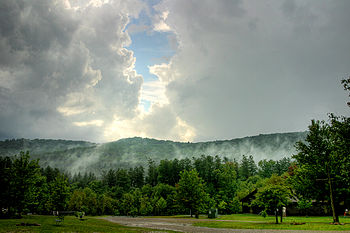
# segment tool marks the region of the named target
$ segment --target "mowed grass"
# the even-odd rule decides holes
[[[109,222],[105,220],[99,219],[92,217],[86,217],[87,220],[83,221],[78,220],[75,216],[66,216],[63,222],[57,224],[54,216],[33,215],[31,216],[25,216],[21,219],[0,219],[0,232],[149,232],[156,231],[153,229],[130,227],[123,226],[118,224]],[[42,226],[15,226],[23,222],[26,223],[37,223]]]
[[[275,216],[269,216],[265,218],[258,215],[248,214],[236,214],[234,215],[223,215],[214,220],[204,221],[192,224],[196,226],[218,228],[246,229],[277,229],[300,230],[325,230],[338,231],[350,231],[350,218],[340,217],[340,222],[345,225],[334,225],[330,224],[332,221],[332,217],[298,217],[292,216],[283,218],[283,223],[275,224]],[[290,223],[306,223],[302,225],[293,225]]]

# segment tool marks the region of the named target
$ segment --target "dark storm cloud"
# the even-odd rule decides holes
[[[326,118],[326,113],[331,112],[346,114],[348,110],[345,105],[346,94],[341,90],[340,79],[349,75],[350,59],[350,31],[348,30],[350,2],[346,1],[216,1],[172,1],[168,0],[159,5],[157,10],[169,12],[166,22],[176,33],[179,44],[178,52],[159,75],[163,80],[167,80],[167,95],[175,113],[197,130],[196,140],[237,137],[261,133],[306,130],[311,118]]]

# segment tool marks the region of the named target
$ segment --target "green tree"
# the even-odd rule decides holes
[[[291,166],[291,159],[289,158],[283,158],[281,159],[276,161],[272,160],[267,160],[265,159],[258,162],[259,169],[258,170],[258,175],[264,178],[269,178],[273,175],[271,174],[281,175],[285,172],[287,172],[289,167]]]
[[[221,207],[225,206],[225,208],[218,208],[221,209],[221,213],[230,213],[231,209],[230,207],[235,196],[238,188],[237,179],[236,168],[236,164],[232,162],[226,162],[225,164],[221,165],[220,169],[218,169],[214,171],[216,175],[217,180],[216,183],[217,189],[216,194],[214,198],[219,205],[221,204]],[[223,203],[227,203],[224,206]]]
[[[149,159],[148,162],[148,172],[146,178],[146,183],[151,185],[152,186],[156,186],[158,182],[158,171],[157,166],[153,160],[151,159]]]
[[[107,214],[111,215],[115,213],[116,205],[117,205],[117,201],[106,194],[103,194],[99,196],[98,200],[99,214]]]
[[[252,155],[251,155],[248,157],[244,155],[243,154],[242,159],[239,169],[239,177],[243,180],[247,180],[248,178],[257,174],[258,170]]]
[[[131,183],[131,186],[135,188],[142,188],[142,187],[144,184],[144,168],[141,166],[136,166],[138,167],[130,168],[129,171],[129,175]]]
[[[261,160],[258,162],[259,170],[258,174],[263,178],[270,178],[275,172],[276,161],[272,160],[268,160],[264,159],[265,160]]]
[[[156,215],[164,215],[165,213],[165,209],[166,211],[167,204],[166,200],[162,197],[160,197],[155,203],[155,209]]]
[[[87,187],[83,189],[84,197],[83,204],[82,208],[85,213],[86,211],[86,214],[96,215],[97,213],[98,206],[97,205],[97,197],[96,193],[91,190],[91,189]]]
[[[82,190],[82,189],[75,190],[71,196],[71,197],[69,201],[69,208],[70,210],[79,211],[83,211],[87,214],[94,215],[96,215],[98,211],[97,200],[97,195],[89,188],[87,187]]]
[[[10,193],[9,206],[13,208],[17,213],[21,214],[24,210],[29,211],[28,207],[32,205],[37,203],[38,190],[36,186],[41,179],[40,167],[37,160],[30,160],[29,152],[20,152],[19,156],[15,156],[12,165],[11,169],[10,182]]]
[[[194,169],[190,171],[182,171],[180,174],[180,179],[177,185],[177,194],[178,200],[183,207],[189,209],[191,213],[191,218],[193,213],[194,213],[197,219],[200,211],[206,210],[206,203],[208,196],[205,190],[204,184],[197,171]]]
[[[176,183],[172,183],[174,182],[173,176],[173,169],[172,162],[173,161],[165,159],[167,160],[161,160],[158,167],[158,182],[166,184],[174,185]]]
[[[265,210],[271,213],[275,213],[276,220],[276,224],[278,224],[278,211],[280,211],[281,217],[281,223],[282,221],[282,207],[286,206],[288,202],[290,195],[291,195],[289,187],[285,184],[284,180],[280,177],[275,175],[273,175],[267,182],[265,186],[259,189],[256,195],[255,204],[256,204],[261,207],[264,207]]]
[[[139,212],[141,204],[142,194],[140,190],[138,189],[136,189],[132,191],[123,195],[121,202],[121,208],[120,212],[123,213],[128,216],[134,216],[132,217],[139,215]]]
[[[140,214],[145,216],[146,215],[151,215],[153,211],[153,206],[149,197],[145,195],[142,198],[141,196],[140,203]]]
[[[299,154],[293,155],[297,162],[297,169],[295,172],[294,182],[297,189],[302,190],[306,198],[314,198],[321,201],[325,196],[331,206],[334,223],[338,223],[339,220],[337,208],[340,202],[347,198],[350,194],[348,189],[350,181],[349,177],[350,163],[350,143],[349,139],[350,131],[350,119],[343,117],[337,117],[330,115],[329,123],[322,121],[312,121],[309,127],[309,131],[305,142],[297,142],[296,147]]]
[[[217,178],[215,172],[216,170],[220,169],[221,165],[221,158],[218,156],[212,157],[214,156],[205,156],[203,155],[198,158],[193,158],[194,162],[193,163],[195,168],[199,175],[204,181],[206,184],[206,190],[212,197],[217,191]]]
[[[69,186],[67,178],[64,175],[60,174],[49,184],[50,194],[50,205],[52,208],[52,210],[65,210],[70,193]]]
[[[280,176],[281,175],[285,172],[287,172],[289,168],[292,164],[291,159],[289,158],[285,158],[285,157],[281,159],[277,161],[276,160],[276,164],[274,169],[274,173]]]
[[[303,215],[307,215],[308,208],[309,209],[310,209],[312,205],[312,201],[305,199],[301,198],[303,199],[300,199],[297,203],[297,207],[301,212]]]
[[[108,170],[108,172],[104,172],[102,175],[102,180],[103,184],[109,187],[110,188],[116,186],[116,171],[112,169]],[[79,174],[80,176],[80,173]]]
[[[80,189],[76,190],[74,190],[74,191],[70,198],[68,206],[69,209],[75,211],[82,211],[85,198],[85,196],[84,192]]]

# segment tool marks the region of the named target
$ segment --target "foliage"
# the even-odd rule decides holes
[[[307,211],[310,207],[311,209],[312,203],[312,201],[310,200],[304,199],[300,199],[297,203],[297,208],[300,209],[302,214],[305,215],[307,214]]]
[[[208,196],[205,192],[204,184],[197,171],[194,169],[190,171],[182,171],[180,174],[180,180],[177,186],[177,197],[180,204],[191,211],[191,216],[193,212],[198,219],[198,216],[201,211],[205,211],[207,206],[205,205],[208,198]]]
[[[239,177],[243,180],[247,180],[248,178],[257,174],[257,170],[258,170],[252,155],[251,155],[248,157],[244,155],[243,154],[242,159],[240,166],[239,173]]]
[[[291,165],[291,159],[289,158],[283,158],[280,160],[275,161],[273,160],[267,160],[265,159],[258,162],[259,169],[258,174],[263,178],[268,178],[272,176],[274,174],[281,176],[284,172],[286,172]]]
[[[66,206],[70,192],[67,178],[61,174],[59,174],[53,181],[49,183],[50,197],[49,201],[51,209],[54,210],[64,210]]]
[[[72,195],[69,202],[69,209],[71,210],[78,211],[82,211],[86,213],[86,214],[95,215],[97,214],[97,197],[96,193],[91,190],[90,188],[86,187],[87,188],[75,190]]]
[[[269,179],[268,179],[265,186],[259,189],[256,195],[255,204],[261,207],[264,207],[264,211],[265,210],[270,213],[275,213],[276,219],[276,223],[278,223],[278,217],[277,219],[278,210],[281,211],[283,206],[287,206],[287,204],[291,195],[289,187],[285,184],[285,182],[281,177],[274,175]]]
[[[242,211],[242,207],[240,202],[238,198],[236,196],[234,199],[229,201],[227,205],[227,209],[229,213],[234,214],[240,213]]]
[[[350,77],[346,78],[348,79],[344,79],[340,82],[343,84],[344,90],[346,90],[350,92]],[[350,108],[350,102],[347,102],[347,104]],[[349,92],[349,96],[350,98],[350,94]]]
[[[237,213],[241,211],[241,205],[239,198],[254,189],[262,186],[261,177],[252,175],[243,181],[237,176],[241,164],[218,156],[200,156],[191,160],[186,159],[163,160],[158,164],[150,159],[146,176],[145,169],[141,166],[127,169],[121,168],[107,170],[99,177],[92,173],[85,173],[77,172],[72,176],[52,167],[40,168],[37,160],[30,160],[29,154],[21,153],[22,158],[16,157],[12,158],[8,157],[0,158],[1,175],[0,182],[4,191],[1,194],[1,207],[7,210],[7,214],[34,212],[41,214],[51,214],[53,210],[67,210],[84,212],[89,215],[113,214],[134,216],[141,215],[171,215],[190,212],[196,215],[207,212],[209,207],[218,208],[223,214]],[[26,178],[24,193],[20,202],[23,206],[21,212],[12,198],[14,193],[18,196],[22,183],[22,176]],[[16,161],[21,158],[22,162]],[[19,169],[23,173],[18,173]]]
[[[37,206],[40,195],[40,185],[43,180],[40,173],[40,168],[37,160],[30,160],[29,152],[21,152],[19,155],[14,157],[13,159],[5,158],[1,160],[2,173],[1,180],[2,187],[3,191],[1,195],[1,207],[8,209],[8,214],[12,215],[16,213],[20,215],[25,212],[28,212],[31,207]]]
[[[306,142],[299,142],[296,147],[299,153],[293,156],[297,160],[297,165],[292,178],[292,183],[298,193],[302,196],[309,199],[313,198],[319,200],[326,199],[331,205],[333,216],[333,221],[338,222],[339,220],[336,208],[341,201],[346,201],[350,194],[349,186],[350,182],[350,177],[348,172],[350,169],[350,136],[350,119],[343,117],[337,117],[330,115],[329,123],[322,121],[312,121],[309,127],[309,134],[307,135]]]
[[[262,210],[260,213],[261,216],[265,218],[269,216],[268,215],[266,211],[267,210]]]

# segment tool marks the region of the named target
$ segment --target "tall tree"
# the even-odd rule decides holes
[[[272,160],[268,160],[264,159],[258,162],[259,170],[258,175],[264,178],[268,178],[272,176],[275,172],[276,161]]]
[[[138,167],[130,168],[129,171],[129,175],[131,182],[131,186],[135,188],[141,188],[144,184],[144,168],[141,166],[136,166]]]
[[[253,158],[253,156],[251,155],[248,157],[244,155],[242,156],[242,160],[240,164],[239,171],[239,176],[242,180],[246,180],[251,176],[252,176],[256,175],[258,170]]]
[[[233,202],[232,201],[236,195],[237,190],[238,186],[237,182],[236,165],[235,163],[231,162],[226,162],[226,163],[222,165],[220,169],[215,170],[215,173],[217,178],[217,182],[218,189],[216,194],[217,198],[216,198],[219,203],[223,201],[227,203]]]
[[[148,162],[148,169],[146,179],[146,183],[151,185],[152,186],[156,186],[158,182],[158,171],[156,163],[151,159],[149,159]]]
[[[12,167],[11,171],[10,186],[10,194],[11,198],[10,200],[10,204],[14,209],[16,211],[20,214],[28,207],[35,198],[37,194],[38,189],[34,188],[40,179],[41,176],[40,167],[37,160],[30,160],[29,152],[23,153],[25,152],[20,152],[20,154],[14,158]]]
[[[329,123],[322,121],[313,121],[309,127],[309,133],[306,138],[306,142],[298,142],[296,146],[298,153],[292,157],[296,159],[298,168],[295,173],[295,179],[301,187],[298,189],[302,189],[304,194],[322,201],[323,194],[327,193],[326,197],[331,205],[332,214],[334,223],[338,223],[339,220],[337,208],[343,199],[350,194],[348,187],[350,181],[348,172],[350,169],[350,120],[344,117],[341,118],[330,115],[330,119]]]
[[[67,178],[64,175],[60,174],[49,184],[50,194],[50,203],[53,211],[54,210],[65,210],[69,196],[70,192]]]
[[[198,219],[199,212],[205,208],[205,203],[208,197],[208,196],[205,192],[204,184],[197,171],[194,169],[190,171],[182,171],[180,174],[180,179],[177,185],[177,196],[180,203],[186,208],[190,210],[192,216],[193,212]]]

